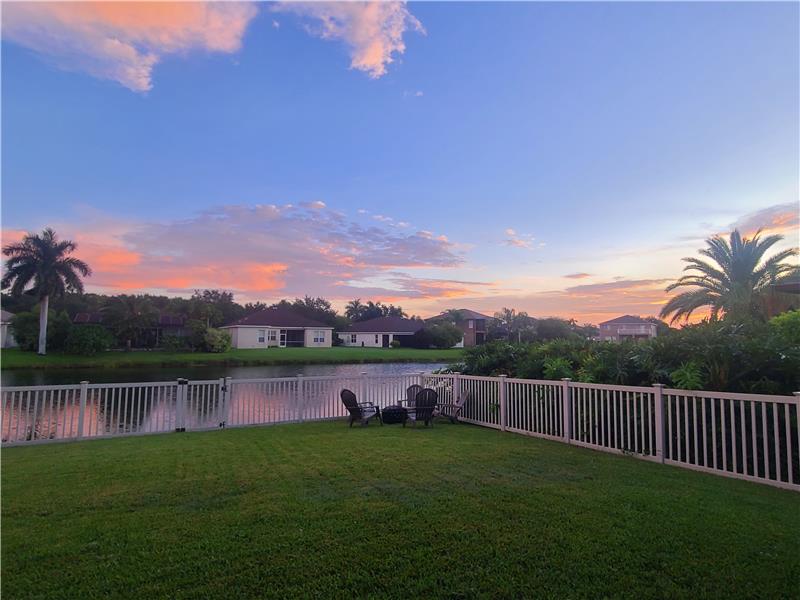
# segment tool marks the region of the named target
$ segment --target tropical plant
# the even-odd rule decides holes
[[[702,389],[705,383],[701,367],[697,363],[689,361],[681,364],[677,369],[670,373],[670,377],[676,387],[681,389],[692,390],[698,390]]]
[[[77,244],[69,240],[59,240],[54,230],[47,228],[39,234],[28,233],[20,243],[9,244],[3,248],[3,254],[8,257],[0,288],[10,289],[12,296],[21,296],[30,285],[28,292],[36,296],[40,302],[39,319],[38,354],[46,355],[48,314],[50,297],[62,296],[68,291],[83,292],[83,284],[81,277],[91,276],[91,269],[85,262],[71,255],[77,248]]]
[[[114,343],[114,338],[102,325],[81,325],[73,328],[66,340],[65,345],[65,351],[74,354],[87,355],[91,356],[103,351],[107,351]]]
[[[39,311],[18,312],[11,320],[11,328],[17,343],[22,350],[35,351],[38,346],[40,327]],[[46,337],[47,337],[47,347],[52,350],[59,350],[63,348],[73,326],[68,314],[64,311],[57,312],[51,309],[48,313]]]
[[[140,338],[145,331],[155,327],[158,320],[158,312],[148,297],[128,295],[115,297],[113,301],[104,310],[104,321],[115,333],[120,342],[123,342],[128,349]]]
[[[738,230],[734,230],[728,240],[718,235],[706,240],[707,247],[698,251],[711,261],[690,257],[682,259],[688,264],[683,270],[688,273],[667,287],[667,292],[682,288],[692,288],[671,298],[660,312],[662,319],[672,315],[671,322],[689,318],[694,311],[704,307],[710,308],[712,321],[722,316],[738,319],[763,318],[766,298],[774,293],[774,285],[797,273],[799,268],[784,261],[798,253],[797,248],[785,249],[765,259],[766,252],[784,237],[779,235],[770,235],[762,238],[759,231],[750,238],[743,238]]]
[[[230,334],[228,332],[214,328],[208,328],[206,331],[204,336],[205,350],[209,352],[218,353],[223,353],[229,351],[232,346],[232,342]]]

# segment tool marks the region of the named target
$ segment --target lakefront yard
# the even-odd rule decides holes
[[[797,493],[467,425],[438,424],[433,428],[369,427],[348,429],[342,421],[9,448],[3,450],[3,585],[6,596],[17,598],[150,597],[496,597],[647,597],[728,596],[790,597],[796,595],[800,570],[800,497]]]
[[[113,351],[100,353],[93,356],[85,356],[62,353],[50,353],[41,357],[34,352],[27,352],[16,349],[4,349],[0,354],[3,369],[29,368],[110,367],[231,365],[229,366],[260,365],[384,363],[399,362],[457,362],[462,356],[462,349],[366,348],[340,346],[328,348],[281,348],[259,349],[234,349],[221,353],[198,352],[138,351],[131,352]]]

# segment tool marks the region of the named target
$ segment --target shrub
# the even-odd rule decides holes
[[[705,383],[701,367],[697,364],[693,362],[683,362],[679,368],[669,374],[675,386],[680,389],[693,390],[698,390],[702,389]]]
[[[182,336],[170,335],[165,335],[162,339],[162,345],[164,349],[173,352],[178,352],[190,349],[188,338]]]
[[[232,347],[232,343],[230,334],[219,329],[213,328],[208,328],[205,333],[204,340],[205,350],[209,352],[222,353],[229,351]]]
[[[401,344],[399,340],[395,339],[393,339],[390,344],[390,347],[393,348],[397,348],[401,347]]]
[[[544,360],[544,378],[554,380],[571,377],[573,376],[572,367],[570,363],[566,358],[560,357],[551,357]]]
[[[12,318],[11,327],[15,340],[21,349],[25,350],[36,351],[38,347],[39,323],[39,311],[37,306],[32,311],[18,313]],[[52,351],[63,350],[67,339],[73,327],[71,320],[65,310],[57,313],[51,309],[48,313],[47,342],[47,349]]]
[[[88,355],[90,356],[110,349],[115,341],[114,337],[103,327],[99,325],[82,325],[73,328],[68,337],[65,344],[65,351],[72,354]]]

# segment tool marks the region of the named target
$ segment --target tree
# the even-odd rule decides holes
[[[41,234],[28,233],[20,243],[6,245],[3,249],[3,254],[8,257],[6,268],[0,287],[10,289],[12,296],[19,296],[25,293],[27,287],[32,284],[29,292],[40,300],[38,354],[46,355],[48,310],[50,298],[62,296],[68,291],[83,292],[83,284],[81,277],[91,276],[91,269],[85,262],[71,255],[77,248],[77,244],[69,240],[59,240],[54,230],[47,227]]]
[[[783,262],[798,253],[797,248],[785,249],[764,260],[767,251],[784,237],[774,234],[761,239],[760,230],[751,238],[743,238],[738,230],[733,230],[728,240],[718,235],[706,240],[707,247],[698,251],[711,261],[690,257],[682,259],[688,264],[683,271],[688,273],[666,288],[667,292],[687,287],[692,289],[680,293],[669,300],[660,313],[662,319],[672,315],[671,323],[683,318],[687,320],[693,312],[703,307],[710,307],[711,319],[716,320],[721,316],[738,320],[753,317],[761,319],[765,316],[763,308],[767,297],[773,293],[773,286],[798,272],[798,267]]]
[[[407,315],[401,307],[390,304],[386,305],[380,302],[369,301],[365,304],[358,298],[347,303],[345,310],[345,315],[353,322],[363,321],[381,317],[392,316],[406,317]]]
[[[120,342],[124,342],[128,350],[141,337],[143,332],[156,326],[158,317],[158,313],[152,304],[148,296],[121,295],[113,298],[104,311],[106,317],[105,321],[116,334]]]
[[[331,326],[335,326],[337,315],[330,302],[324,298],[306,296],[302,299],[296,298],[291,306],[295,311],[309,318]]]
[[[491,326],[490,337],[494,339],[503,337],[511,341],[515,341],[519,342],[523,341],[523,336],[527,339],[532,337],[535,331],[536,321],[523,311],[518,312],[514,309],[504,308],[494,314],[494,321]]]
[[[349,319],[354,322],[362,320],[361,318],[366,307],[362,304],[360,298],[349,301],[345,308],[345,316]]]

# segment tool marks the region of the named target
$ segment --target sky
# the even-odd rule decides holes
[[[94,268],[86,290],[109,294],[148,292],[184,296],[199,288],[230,289],[239,302],[322,295],[340,308],[353,297],[391,302],[424,317],[448,308],[470,308],[488,313],[510,306],[538,317],[559,316],[595,323],[623,314],[654,315],[668,298],[662,289],[681,274],[681,257],[693,256],[706,238],[738,228],[747,235],[761,229],[786,235],[784,246],[798,245],[800,226],[800,4],[796,3],[228,3],[2,3],[2,243],[48,226],[79,244],[77,254]]]

